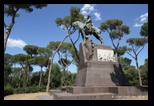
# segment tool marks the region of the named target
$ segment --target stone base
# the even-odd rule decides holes
[[[116,86],[110,87],[95,86],[90,86],[92,87],[89,86],[87,87],[66,87],[68,93],[75,94],[81,94],[92,93],[90,94],[95,93],[117,93],[118,91],[116,90],[118,90]]]
[[[110,100],[115,98],[112,98],[116,96],[116,94],[108,93],[103,93],[99,94],[101,93],[86,94],[76,94],[62,93],[55,93],[53,97],[53,100]]]
[[[91,86],[125,86],[129,85],[128,80],[127,80],[125,75],[121,68],[121,66],[116,62],[103,62],[89,61],[84,64],[80,65],[75,81],[75,86],[84,86],[82,87]]]
[[[116,57],[115,61],[111,61],[107,60],[105,61],[103,60],[108,58],[114,57],[112,56],[110,57],[110,56],[113,52],[112,48],[109,46],[97,44],[93,43],[92,40],[87,40],[87,41],[80,43],[80,51],[79,49],[80,56],[79,54],[80,59],[78,69],[77,75],[75,81],[75,86],[84,86],[82,87],[91,86],[125,86],[129,85],[128,81],[121,67],[118,63]],[[97,52],[100,50],[104,50],[106,56],[102,57],[103,58],[104,58],[102,61],[98,59],[101,57],[99,57],[102,53]]]
[[[54,93],[53,95],[53,99],[56,100],[110,100],[118,98],[120,96],[134,96],[147,95],[148,93],[148,87],[143,87],[127,86],[116,86],[104,87],[98,86],[100,87],[68,87],[66,88],[68,92],[66,93]]]

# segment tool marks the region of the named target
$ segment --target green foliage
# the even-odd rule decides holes
[[[47,67],[49,59],[47,57],[41,56],[37,56],[33,57],[33,58],[29,60],[32,64],[39,65],[41,67],[45,66],[46,67]]]
[[[121,20],[115,19],[113,20],[108,20],[104,22],[103,21],[100,25],[100,29],[103,31],[107,31],[112,42],[114,49],[116,55],[119,56],[123,54],[124,54],[125,51],[122,50],[121,52],[120,49],[118,53],[118,51],[120,43],[121,38],[125,35],[128,35],[130,33],[129,26],[125,25],[121,25],[123,24],[123,21]],[[117,40],[117,44],[114,43],[114,40]],[[117,54],[120,53],[122,54]]]
[[[70,27],[71,28],[73,22],[76,21],[84,21],[84,17],[81,13],[80,15],[80,8],[73,6],[75,7],[71,7],[70,10],[70,15],[68,16],[63,17],[65,18],[60,18],[58,17],[55,21],[55,22],[57,25],[58,26],[63,26],[65,30],[66,28],[68,31]]]
[[[19,16],[19,14],[16,14],[16,12],[20,9],[26,10],[25,11],[30,13],[31,11],[32,13],[33,9],[32,7],[39,9],[42,9],[43,7],[47,7],[47,4],[4,4],[4,14],[6,14],[8,16],[13,16],[15,14],[15,16]]]
[[[76,73],[71,73],[70,71],[66,70],[64,71],[62,71],[62,77],[61,81],[63,86],[73,86],[74,84],[75,79],[76,75]]]
[[[138,86],[139,85],[138,74],[138,73],[135,67],[134,66],[130,66],[128,65],[124,67],[124,72],[130,84],[130,85],[134,86]]]
[[[125,46],[119,46],[118,51],[117,49],[118,55],[117,56],[119,57],[125,54],[125,52],[129,49]],[[113,47],[114,52],[116,52],[116,51]]]
[[[129,43],[127,44],[134,46],[132,45],[139,47],[140,46],[144,46],[148,41],[148,39],[146,38],[129,38],[129,40],[128,38],[126,42]]]
[[[51,78],[51,88],[54,89],[60,86],[61,84],[61,71],[59,70],[61,70],[59,65],[57,64],[59,63],[54,63],[53,66]]]
[[[58,60],[58,62],[61,66],[62,64],[62,67],[68,67],[66,66],[70,65],[71,61],[64,58],[60,58],[62,59]]]
[[[148,37],[148,22],[145,23],[141,26],[140,35],[146,37]]]
[[[10,65],[8,65],[4,64],[4,85],[8,83],[9,83],[9,75],[10,75],[12,70],[12,66]]]
[[[42,56],[44,56],[48,58],[51,57],[52,53],[53,54],[51,49],[42,47],[39,47],[37,51],[38,54]]]
[[[30,55],[32,58],[32,55],[37,55],[38,54],[37,51],[39,47],[38,46],[30,45],[26,45],[23,49],[25,52],[26,50],[26,53]]]
[[[13,57],[11,54],[6,53],[5,55],[4,53],[4,85],[8,83],[9,83],[9,75],[11,74],[12,70],[12,66],[14,62]]]
[[[15,62],[21,64],[21,65],[25,64],[25,61],[29,58],[31,58],[25,54],[15,54],[13,57]]]
[[[38,72],[33,72],[31,76],[30,77],[30,85],[33,86],[37,86],[39,83],[40,73]]]
[[[83,21],[84,20],[84,16],[81,14],[80,13],[80,8],[74,6],[70,8],[71,22],[78,21]]]
[[[113,20],[108,20],[104,22],[103,21],[100,25],[100,29],[103,31],[107,31],[110,35],[110,37],[113,37],[111,38],[116,39],[120,37],[123,37],[123,34],[129,34],[130,32],[129,27],[125,25],[121,25],[123,24],[122,20],[115,19]]]
[[[13,92],[15,94],[26,93],[30,93],[41,92],[45,92],[46,86],[40,86],[42,87],[35,86],[33,87],[25,87],[19,88],[15,88]]]
[[[149,58],[145,59],[145,62],[143,66],[142,64],[139,68],[141,71],[142,81],[143,85],[148,85],[148,59]]]
[[[11,63],[12,65],[13,61],[13,56],[11,54],[5,53],[4,56],[4,63],[8,64]]]
[[[9,85],[11,84],[8,84],[4,86],[4,96],[10,95],[13,94],[13,88]]]
[[[132,60],[126,57],[125,58],[123,57],[118,57],[118,61],[121,65],[123,67],[127,66],[131,64]]]
[[[11,88],[5,88],[4,91],[4,96],[10,95],[13,94],[13,89]]]
[[[69,57],[72,57],[74,59],[74,63],[77,63],[78,60],[76,54],[75,55],[75,50],[72,44],[68,42],[63,42],[63,43],[59,49],[58,52],[60,53],[61,57],[61,58],[65,58],[65,59]],[[47,46],[47,48],[54,50],[56,50],[61,42],[60,41],[56,41],[56,42],[51,41]]]
[[[84,22],[85,20],[84,16],[81,14],[80,13],[80,8],[74,6],[70,8],[70,15],[68,16],[66,16],[63,18],[58,17],[55,21],[55,22],[57,25],[58,26],[64,27],[63,28],[64,30],[68,30],[68,34],[72,33],[71,34],[74,32],[74,28],[72,27],[72,23],[75,21],[79,21]],[[75,52],[78,52],[75,46],[72,46],[75,48],[70,50],[70,51],[72,55],[72,56],[74,59],[73,63],[77,65],[78,65],[78,61],[79,61],[78,57],[78,53]],[[73,44],[73,41],[71,40],[72,45],[74,45],[76,44]]]

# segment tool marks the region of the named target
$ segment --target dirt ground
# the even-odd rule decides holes
[[[4,100],[38,100],[38,96],[43,95],[50,95],[48,93],[44,92],[39,92],[37,93],[31,93],[21,94],[17,94],[9,95],[4,97]],[[148,95],[144,96],[136,96],[128,97],[128,96],[121,98],[115,100],[148,100]]]
[[[39,92],[37,93],[29,93],[21,94],[17,94],[9,95],[4,97],[4,100],[38,100],[38,96],[43,95],[50,95],[48,93],[44,92]]]

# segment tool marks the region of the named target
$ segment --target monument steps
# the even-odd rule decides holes
[[[56,100],[110,100],[115,98],[117,94],[111,93],[89,93],[79,94],[65,93],[54,93],[53,99]]]

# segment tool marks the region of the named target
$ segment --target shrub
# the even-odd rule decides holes
[[[5,96],[13,94],[13,88],[10,86],[4,86],[4,96]]]
[[[18,88],[14,89],[14,93],[13,91],[14,94],[25,93],[30,93],[41,92],[45,92],[46,88],[46,86],[41,86],[43,87],[34,86],[36,87],[30,87]]]

